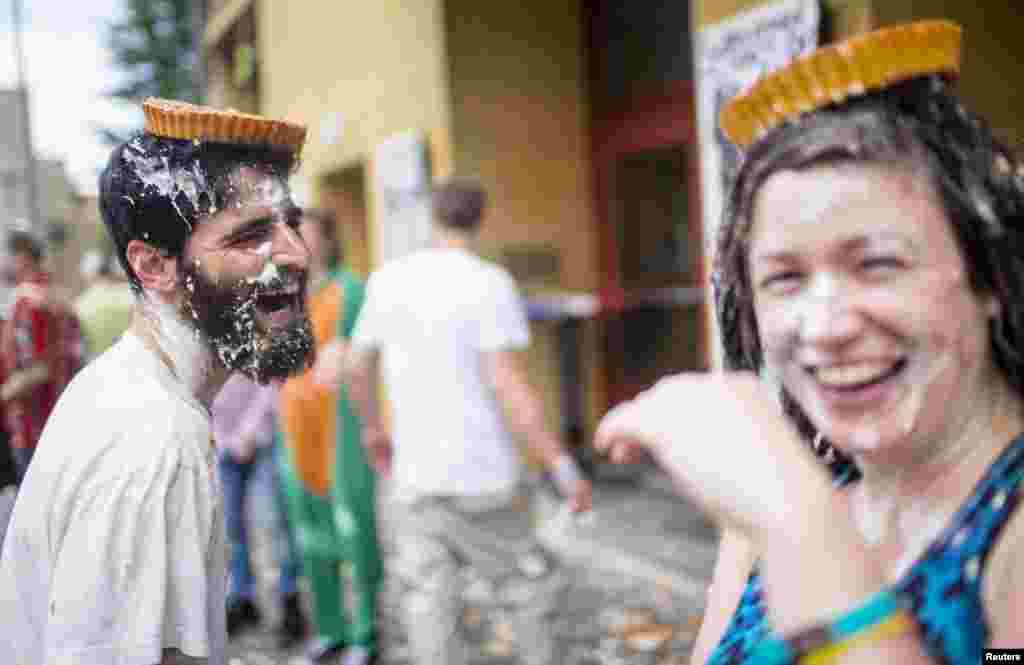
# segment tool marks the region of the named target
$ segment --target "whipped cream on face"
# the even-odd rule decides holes
[[[864,450],[872,450],[880,447],[882,436],[877,425],[865,425],[853,431],[851,435],[852,440],[857,449]]]
[[[829,274],[823,274],[814,280],[809,289],[799,295],[795,307],[795,314],[802,336],[809,337],[820,335],[822,330],[834,324],[834,320],[836,315],[833,311],[839,298],[839,290],[836,278]]]
[[[267,260],[261,273],[257,276],[246,280],[248,284],[257,284],[266,287],[282,280],[281,272],[276,263],[272,261]]]
[[[908,372],[908,380],[910,384],[909,393],[901,405],[899,416],[904,434],[911,434],[915,429],[923,411],[925,393],[930,385],[947,369],[953,367],[954,361],[951,353],[944,353],[922,370]]]

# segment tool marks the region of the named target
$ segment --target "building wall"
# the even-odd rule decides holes
[[[195,0],[194,9],[202,13],[197,27],[201,32],[200,42],[203,60],[201,96],[206,104],[219,108],[232,108],[249,113],[259,113],[258,64],[254,58],[257,35],[256,12],[259,4],[258,0]]]
[[[295,0],[286,2],[260,1],[257,11],[260,63],[261,113],[304,121],[310,128],[300,173],[314,181],[318,176],[367,158],[377,143],[391,134],[411,129],[427,132],[448,126],[440,0],[352,2],[329,2],[314,0]]]
[[[596,292],[600,285],[598,244],[589,178],[589,138],[583,21],[579,4],[534,0],[512,3],[480,3],[469,0],[446,0],[445,23],[452,115],[452,163],[455,173],[479,176],[489,188],[490,206],[481,234],[482,253],[511,267],[526,294],[560,290]],[[557,426],[560,407],[557,334],[553,323],[533,325],[534,341],[528,359],[530,377],[544,397],[551,426]],[[587,325],[582,336],[588,416],[591,423],[604,402],[595,327]],[[509,262],[510,254],[541,258],[542,269],[530,268],[530,262]]]
[[[362,165],[356,165],[321,177],[320,181],[318,206],[329,208],[335,212],[337,228],[337,238],[340,243],[344,265],[357,274],[367,278],[373,268],[369,249],[366,200],[367,196],[365,170]]]
[[[93,196],[79,196],[69,199],[69,208],[66,219],[66,238],[63,246],[48,257],[48,268],[52,270],[54,282],[69,296],[76,296],[87,286],[81,271],[83,257],[89,252],[95,250],[104,251],[110,246],[100,216],[97,197]]]
[[[964,28],[963,41],[962,70],[958,90],[966,105],[983,116],[999,137],[1006,141],[1020,153],[1024,146],[1024,44],[1020,39],[1024,31],[1024,17],[1018,4],[1007,2],[987,2],[971,3],[953,0],[874,0],[873,11],[879,25],[888,25],[923,19],[945,18],[959,23]]]
[[[96,235],[81,235],[75,223],[80,200],[66,174],[63,162],[39,158],[36,162],[40,195],[40,216],[50,240],[48,251],[48,267],[52,270],[54,282],[71,293],[77,293],[82,287],[80,268],[82,253],[95,245]]]
[[[487,5],[487,10],[472,0],[448,0],[445,11],[451,87],[453,162],[456,171],[480,176],[490,188],[491,206],[481,241],[493,253],[518,245],[549,245],[561,254],[559,274],[530,286],[590,290],[599,287],[596,245],[586,165],[589,159],[586,94],[580,8],[541,0]]]
[[[28,191],[26,183],[25,134],[23,124],[23,109],[24,97],[18,89],[0,90],[0,120],[3,128],[0,132],[0,208],[7,219],[27,219],[29,215]]]

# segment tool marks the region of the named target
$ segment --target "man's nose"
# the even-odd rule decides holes
[[[309,258],[309,252],[297,229],[285,223],[279,223],[274,226],[274,234],[272,240],[272,252],[275,262],[279,264],[304,269],[308,268]]]

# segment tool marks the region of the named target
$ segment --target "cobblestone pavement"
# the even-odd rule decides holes
[[[666,589],[642,581],[619,578],[573,566],[569,569],[571,584],[565,615],[560,618],[559,633],[567,646],[567,663],[573,665],[681,665],[687,662],[699,621],[699,608],[693,599],[682,598]],[[463,627],[477,654],[472,665],[494,665],[514,662],[514,638],[490,595],[486,583],[467,579]],[[231,643],[229,665],[305,665],[301,647],[286,653],[276,650],[272,629],[267,628],[242,634]],[[403,665],[411,662],[399,620],[398,584],[385,583],[381,605],[382,664]],[[265,593],[263,605],[267,608],[270,594]],[[273,625],[277,616],[269,616],[266,623]]]
[[[595,565],[579,555],[563,561],[569,581],[569,592],[564,614],[559,618],[557,629],[566,646],[566,665],[681,665],[688,662],[703,607],[703,593],[680,588],[678,581],[654,579]],[[265,539],[268,531],[257,522],[251,530],[258,587],[265,618],[264,628],[243,633],[230,643],[229,665],[306,665],[301,646],[286,653],[276,649],[273,629],[278,620],[273,591],[275,584],[270,545]],[[467,577],[464,581],[464,603],[463,628],[476,654],[472,665],[493,665],[515,663],[515,637],[486,581]],[[379,611],[382,665],[412,665],[400,619],[401,583],[393,576],[385,578]],[[639,539],[637,516],[645,515],[642,505],[629,505],[606,490],[601,496],[611,497],[610,510],[627,510],[633,518],[629,533],[613,529],[604,535]],[[651,521],[646,549],[665,541],[687,549],[687,540],[656,537],[663,527],[653,509],[642,519]],[[394,535],[388,523],[386,506],[380,508],[380,532],[385,568],[393,550]],[[695,558],[708,543],[695,538],[689,558]],[[628,521],[625,516],[612,513],[617,525]],[[647,502],[652,509],[657,503],[634,497],[634,501]],[[710,572],[706,564],[697,579]],[[256,504],[251,514],[263,515]],[[682,552],[673,552],[675,562]]]

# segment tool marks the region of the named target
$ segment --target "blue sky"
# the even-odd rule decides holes
[[[72,180],[83,193],[94,192],[97,175],[107,152],[96,136],[96,126],[127,127],[140,121],[141,115],[138,110],[104,99],[104,93],[116,84],[118,76],[110,64],[110,56],[105,46],[105,26],[121,14],[123,0],[22,0],[25,35],[25,56],[31,103],[34,147],[41,156],[62,159]],[[11,0],[0,0],[0,86],[12,87],[17,79],[13,41]]]

